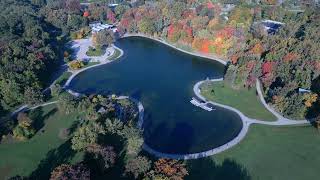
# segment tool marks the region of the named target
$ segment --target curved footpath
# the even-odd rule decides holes
[[[206,98],[201,95],[200,86],[204,83],[209,80],[203,80],[198,82],[194,85],[193,90],[196,96],[207,103],[233,111],[239,115],[242,121],[243,126],[239,134],[233,139],[227,143],[218,147],[214,148],[210,150],[197,153],[185,154],[172,154],[159,152],[153,149],[144,143],[144,149],[148,152],[156,156],[161,157],[176,159],[196,159],[200,158],[214,155],[224,151],[238,144],[244,138],[248,131],[251,124],[260,124],[277,126],[290,125],[297,125],[306,124],[310,122],[306,120],[292,120],[285,118],[278,113],[269,106],[268,106],[263,97],[261,90],[259,81],[257,81],[257,90],[261,101],[265,107],[267,109],[277,117],[277,121],[270,122],[261,120],[253,119],[246,116],[238,110],[232,107],[225,105],[220,104],[215,102],[206,100]],[[214,79],[208,81],[212,82],[223,81],[223,77],[219,79]]]
[[[75,71],[67,70],[73,74],[68,78],[68,79],[64,85],[63,88],[68,92],[73,95],[77,97],[81,94],[76,92],[75,92],[70,89],[68,89],[68,87],[71,81],[80,73],[92,68],[96,67],[113,62],[115,60],[102,59],[104,60],[100,61],[101,63],[94,65],[78,70]],[[30,109],[34,109],[38,107],[41,107],[59,102],[57,101],[53,101],[55,102],[50,102],[41,104],[33,107],[29,107],[29,105],[23,105],[11,113],[11,116],[15,116],[18,113],[22,111],[25,111]],[[117,58],[117,59],[121,57],[124,54],[123,50],[112,44],[112,47],[115,49],[119,50],[120,54]],[[49,86],[43,92],[47,91],[49,89],[55,84],[56,80]],[[103,57],[106,58],[110,57],[113,55],[115,51],[114,50],[107,56],[109,57]],[[63,66],[65,66],[64,64]]]
[[[272,121],[272,122],[255,119],[247,117],[243,113],[236,109],[232,107],[214,102],[206,100],[201,94],[200,86],[204,83],[208,81],[215,82],[219,81],[223,81],[223,77],[219,79],[215,79],[199,81],[194,85],[193,90],[196,96],[200,99],[207,103],[233,111],[239,115],[242,121],[243,126],[241,130],[237,136],[233,139],[227,143],[220,146],[207,151],[197,153],[183,154],[175,154],[163,153],[155,150],[150,147],[146,144],[143,145],[143,149],[152,154],[156,156],[161,157],[176,159],[196,159],[213,155],[224,151],[238,144],[244,138],[248,131],[251,124],[260,124],[277,126],[290,125],[297,125],[306,124],[310,122],[307,120],[292,120],[284,117],[272,108],[266,103],[261,90],[261,86],[259,81],[257,79],[256,85],[257,91],[260,99],[265,108],[277,117],[277,121]],[[211,59],[226,65],[227,61],[211,56],[198,53],[194,53],[183,50],[174,46],[159,38],[158,39],[141,34],[127,34],[122,37],[142,37],[150,39],[157,41],[182,52],[192,55],[205,58]],[[63,87],[71,94],[75,96],[82,95],[79,93],[75,92],[68,88],[71,81],[80,73],[92,68],[103,65],[114,61],[110,60],[105,60],[99,64],[87,67],[77,71],[71,71],[72,75],[68,79]],[[139,112],[139,119],[137,124],[138,128],[142,129],[143,122],[144,118],[144,108],[141,102],[135,99],[131,98],[127,96],[119,96],[118,99],[129,98],[137,104]],[[29,109],[34,109],[38,107],[53,104],[59,101],[55,101],[53,102],[46,103],[33,107],[29,108],[26,104],[12,113],[13,115],[21,111]],[[115,48],[118,49],[121,53],[118,58],[123,55],[123,51],[119,48],[114,45],[111,45]]]
[[[103,65],[113,62],[115,60],[104,60],[102,61],[101,62],[101,63],[94,65],[78,70],[74,71],[70,71],[72,74],[68,79],[63,87],[66,88],[68,87],[70,83],[73,79],[75,77],[82,72],[83,72],[89,69]],[[119,48],[113,44],[112,45],[113,48],[118,50],[120,51],[120,55],[117,58],[117,59],[121,57],[124,53],[122,49]],[[113,55],[115,51],[113,51],[109,56],[109,57]]]

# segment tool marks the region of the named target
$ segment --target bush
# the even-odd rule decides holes
[[[83,61],[75,60],[73,61],[72,61],[68,64],[70,69],[72,70],[76,70],[81,69],[84,65]]]
[[[17,118],[18,122],[18,124],[13,130],[13,136],[18,139],[21,140],[29,139],[30,138],[34,135],[36,131],[35,130],[32,126],[32,120],[28,117],[26,113],[19,113]]]

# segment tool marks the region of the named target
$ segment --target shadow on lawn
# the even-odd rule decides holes
[[[29,112],[29,118],[33,120],[34,128],[35,128],[37,132],[44,127],[45,123],[46,120],[48,119],[57,112],[57,108],[55,108],[49,111],[48,113],[44,114],[44,113],[41,107],[38,108],[33,110]]]
[[[30,179],[49,179],[51,171],[57,166],[63,163],[67,163],[68,162],[73,158],[76,153],[76,152],[71,149],[71,143],[69,139],[68,141],[67,141],[56,149],[50,150],[47,154],[45,159],[41,160],[36,170],[32,172],[29,178]]]
[[[189,175],[185,178],[186,180],[203,179],[211,180],[215,179],[222,180],[235,180],[233,179],[242,180],[251,180],[251,179],[250,175],[246,169],[235,161],[230,159],[225,159],[221,165],[216,164],[213,159],[206,158],[202,158],[204,159],[200,159],[187,161],[187,165],[189,173]]]

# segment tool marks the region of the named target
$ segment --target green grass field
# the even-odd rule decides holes
[[[68,142],[68,137],[62,138],[61,133],[64,128],[69,128],[75,126],[78,121],[77,120],[76,114],[65,115],[57,110],[56,105],[51,105],[42,108],[41,119],[45,122],[38,122],[39,124],[43,124],[43,127],[39,130],[35,136],[28,140],[21,142],[13,142],[0,144],[0,179],[4,179],[18,174],[24,176],[29,176],[31,173],[33,177],[37,176],[38,178],[45,177],[49,174],[54,167],[63,162],[75,161],[82,156],[71,150],[69,140]]]
[[[282,127],[274,127],[262,125],[254,125],[250,130],[246,137],[241,143],[229,150],[211,157],[198,160],[189,161],[189,164],[193,165],[194,170],[191,170],[192,176],[188,177],[191,179],[211,179],[208,177],[219,177],[215,179],[245,179],[249,176],[254,180],[282,180],[286,179],[295,180],[307,180],[318,179],[319,175],[319,166],[320,158],[319,154],[320,150],[320,134],[316,129],[310,126]],[[199,170],[201,166],[206,166],[207,171],[206,172]]]
[[[268,121],[272,121],[276,120],[276,117],[266,109],[260,101],[256,94],[256,90],[253,88],[249,90],[247,89],[243,89],[235,90],[228,86],[224,85],[224,82],[210,82],[209,84],[201,86],[201,94],[208,99],[212,101],[233,107],[239,110],[244,114],[249,117]]]
[[[115,50],[114,54],[109,57],[108,56],[108,60],[113,60],[117,59],[120,55],[121,54],[120,49],[119,51],[116,47]]]
[[[100,56],[104,55],[106,51],[105,48],[99,47],[95,48],[90,46],[87,52],[86,53],[87,56]]]
[[[63,86],[68,79],[72,74],[71,72],[65,72],[58,78],[57,79],[55,83],[61,85],[59,86]]]

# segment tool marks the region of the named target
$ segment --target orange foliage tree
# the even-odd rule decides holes
[[[159,160],[155,162],[155,172],[169,178],[170,179],[179,180],[183,180],[184,176],[188,175],[188,172],[184,164],[180,161],[168,159],[159,159]]]

